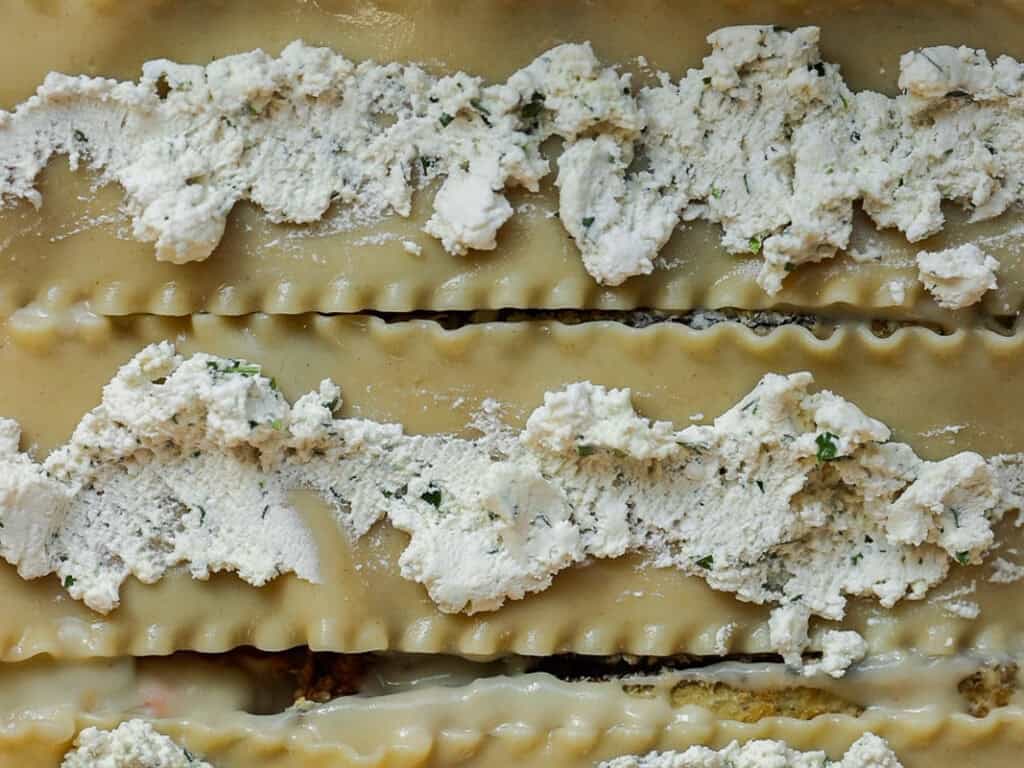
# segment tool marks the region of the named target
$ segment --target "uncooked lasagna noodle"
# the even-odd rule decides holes
[[[24,427],[23,445],[44,453],[67,438],[72,428],[98,400],[101,388],[127,360],[148,343],[170,339],[184,355],[200,351],[258,362],[290,399],[329,376],[341,386],[347,414],[403,424],[412,434],[463,432],[486,398],[498,400],[514,427],[542,400],[543,393],[582,379],[631,389],[642,414],[679,423],[716,416],[736,402],[767,372],[810,371],[817,381],[883,420],[921,455],[936,460],[962,449],[993,455],[1019,447],[1021,425],[1005,416],[1002,399],[1024,375],[1020,336],[1001,336],[989,331],[960,331],[947,337],[915,327],[879,339],[865,326],[845,325],[823,340],[792,325],[762,335],[731,322],[700,331],[668,323],[635,330],[611,323],[562,324],[541,322],[479,324],[447,332],[429,321],[388,324],[379,319],[309,316],[233,319],[199,316],[184,320],[151,317],[71,320],[60,330],[7,326],[0,349],[2,368],[19,373],[0,379],[2,413]],[[216,653],[243,644],[274,651],[306,643],[313,649],[346,652],[385,650],[475,655],[556,653],[669,655],[771,651],[766,624],[768,609],[710,589],[704,581],[672,569],[650,569],[635,555],[573,567],[557,575],[551,588],[473,616],[441,612],[419,584],[401,577],[397,560],[408,538],[383,523],[353,543],[315,493],[297,492],[291,496],[314,533],[323,569],[319,585],[286,574],[257,589],[226,573],[202,582],[176,570],[151,586],[128,580],[120,607],[104,616],[69,598],[56,577],[24,580],[5,562],[0,570],[0,586],[6,607],[0,620],[1,657],[11,662],[43,653],[64,657],[166,654],[183,648]],[[942,656],[964,649],[1015,652],[1024,636],[1017,583],[990,583],[991,564],[958,568],[923,601],[904,601],[888,612],[867,601],[851,600],[844,626],[862,633],[873,653],[905,648]],[[954,615],[948,602],[963,593],[981,609],[975,621]],[[1022,544],[1011,515],[995,531],[1000,546],[1009,549]],[[956,380],[945,374],[955,364]]]
[[[430,213],[431,188],[415,196],[413,214],[340,231],[329,223],[275,226],[255,206],[237,204],[219,248],[208,260],[180,265],[154,261],[152,244],[133,241],[116,185],[92,191],[87,174],[70,172],[64,159],[52,161],[39,180],[44,202],[38,211],[24,201],[0,212],[0,307],[51,307],[86,301],[103,315],[278,312],[546,307],[596,308],[831,307],[851,314],[924,319],[951,325],[968,322],[977,314],[1012,315],[1022,307],[1021,219],[1015,209],[991,221],[969,225],[952,209],[943,235],[910,245],[901,234],[878,232],[859,212],[851,249],[886,253],[880,262],[858,263],[846,255],[798,268],[773,297],[754,282],[760,258],[727,254],[719,244],[720,227],[695,221],[676,232],[658,259],[666,266],[615,288],[598,284],[583,268],[577,248],[559,221],[551,174],[539,193],[512,192],[516,213],[500,232],[497,251],[453,256],[420,230]],[[837,62],[852,88],[895,92],[900,54],[924,45],[967,44],[1023,58],[1017,3],[945,4],[925,15],[911,2],[829,3],[750,2],[551,4],[528,10],[496,0],[451,8],[412,3],[324,2],[296,4],[279,0],[253,8],[247,4],[62,2],[14,4],[0,33],[0,107],[11,109],[30,96],[49,70],[137,79],[144,60],[160,58],[207,64],[212,58],[262,47],[274,55],[295,38],[330,47],[352,60],[417,61],[439,71],[464,70],[496,83],[558,42],[591,40],[601,61],[636,72],[640,84],[656,69],[680,76],[707,54],[706,34],[732,23],[765,20],[781,25],[820,24],[825,60]],[[937,250],[970,239],[1000,260],[999,284],[977,308],[951,313],[936,306],[917,279],[914,255],[921,249]],[[60,31],[71,25],[91,31],[71,41]]]
[[[906,768],[1002,768],[1024,744],[1024,722],[1019,708],[1002,708],[980,719],[963,713],[953,698],[929,683],[949,683],[972,666],[967,659],[921,665],[910,660],[892,662],[879,674],[850,688],[862,703],[854,709],[833,698],[815,717],[770,715],[747,721],[734,720],[712,698],[694,703],[676,694],[695,680],[731,680],[727,667],[594,682],[564,682],[546,674],[500,675],[470,682],[338,698],[321,704],[305,701],[281,710],[266,707],[256,675],[191,656],[158,659],[57,663],[36,660],[4,668],[0,718],[0,766],[56,768],[82,728],[112,729],[127,720],[139,718],[172,738],[194,758],[220,768],[339,766],[481,766],[517,764],[541,767],[589,768],[615,756],[704,745],[719,749],[733,740],[780,739],[794,749],[823,750],[836,759],[865,732],[884,737]],[[920,690],[935,694],[930,700],[892,698],[893,682],[912,676]],[[767,664],[750,675],[755,691],[759,675],[781,696],[787,679]]]

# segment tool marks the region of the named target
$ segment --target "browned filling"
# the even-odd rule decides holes
[[[748,723],[753,723],[768,717],[787,717],[802,720],[809,720],[824,714],[842,714],[855,717],[864,713],[865,707],[846,700],[830,692],[810,687],[790,687],[767,690],[743,689],[719,682],[693,681],[688,680],[677,683],[671,690],[670,699],[674,707],[699,706],[714,712],[718,718]]]
[[[864,713],[866,705],[822,688],[795,683],[771,688],[749,687],[704,679],[683,679],[672,683],[655,679],[663,673],[704,668],[726,661],[741,663],[782,663],[778,656],[766,655],[645,657],[623,656],[600,657],[566,654],[533,658],[516,657],[494,662],[461,662],[466,680],[539,671],[568,682],[620,682],[623,692],[637,698],[666,697],[673,707],[698,706],[714,713],[717,718],[752,724],[770,716],[807,720],[829,713],[856,717]],[[412,655],[389,658],[387,654],[343,654],[312,651],[303,646],[279,652],[265,652],[245,647],[214,656],[196,655],[230,667],[242,669],[267,692],[275,691],[270,711],[280,711],[293,705],[309,702],[323,703],[341,697],[366,693],[372,677],[388,662],[401,657],[403,665],[415,670],[418,663],[429,664],[432,658]],[[1018,687],[1018,664],[1011,662],[987,664],[959,682],[957,688],[968,714],[982,718],[996,708],[1008,706]]]
[[[985,717],[995,708],[1007,706],[1018,687],[1018,679],[1019,665],[1014,662],[1005,662],[985,665],[977,671],[959,682],[958,691],[966,701],[969,714],[976,717]]]

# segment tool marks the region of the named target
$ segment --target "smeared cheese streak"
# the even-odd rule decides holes
[[[920,599],[953,568],[979,562],[994,544],[993,525],[1020,502],[1021,457],[961,453],[937,462],[922,461],[906,444],[891,442],[888,428],[833,392],[811,392],[811,374],[766,375],[748,395],[709,425],[683,428],[644,419],[633,410],[629,393],[581,381],[546,395],[521,433],[493,424],[474,439],[445,435],[406,435],[400,425],[335,416],[341,392],[330,380],[290,405],[256,364],[199,354],[184,360],[167,341],[146,348],[120,370],[67,444],[39,463],[17,449],[18,425],[0,421],[0,553],[28,579],[56,571],[70,594],[98,611],[111,611],[128,574],[152,582],[177,563],[186,563],[195,577],[226,569],[257,585],[288,571],[310,581],[318,578],[316,548],[304,523],[286,501],[289,489],[318,490],[353,539],[383,519],[411,536],[399,562],[403,576],[423,584],[442,611],[475,613],[547,588],[556,574],[575,563],[643,551],[653,566],[679,569],[743,600],[776,605],[770,626],[772,642],[793,664],[799,663],[811,615],[841,620],[848,595],[871,596],[888,608],[903,598]],[[833,632],[826,638],[824,659],[811,670],[835,674],[864,655],[864,645],[853,633]]]
[[[208,258],[223,235],[227,214],[238,201],[252,200],[275,222],[316,222],[336,203],[359,222],[389,214],[410,215],[413,190],[436,178],[442,179],[425,230],[453,254],[496,248],[498,231],[514,213],[504,191],[518,185],[534,191],[551,169],[539,148],[551,136],[565,141],[557,172],[560,219],[579,247],[586,269],[607,286],[653,271],[657,255],[679,223],[701,218],[721,225],[727,251],[763,256],[758,282],[769,294],[778,292],[786,275],[801,264],[830,258],[849,245],[856,200],[879,227],[898,229],[915,242],[943,227],[942,201],[957,201],[977,220],[993,218],[1024,198],[1024,65],[1004,55],[992,62],[982,50],[938,46],[908,53],[900,60],[899,97],[849,90],[836,65],[821,60],[817,27],[786,31],[763,25],[723,28],[708,37],[712,53],[675,83],[665,72],[656,85],[633,89],[629,75],[601,65],[588,44],[565,44],[549,50],[501,84],[488,85],[464,72],[438,77],[415,65],[350,61],[329,50],[292,42],[276,59],[259,50],[218,59],[205,66],[148,61],[138,83],[50,74],[34,96],[10,112],[0,111],[0,199],[41,201],[34,180],[53,154],[64,154],[123,187],[136,238],[155,243],[157,258],[178,263]]]

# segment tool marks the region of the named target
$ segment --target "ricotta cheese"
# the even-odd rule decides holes
[[[902,764],[884,740],[874,734],[868,733],[858,739],[838,762],[829,760],[824,752],[816,751],[806,752],[790,749],[784,741],[754,740],[744,744],[734,741],[719,751],[698,745],[682,752],[654,752],[641,756],[624,756],[600,763],[598,768],[780,768],[784,766],[788,768],[902,768]]]
[[[110,731],[89,727],[80,732],[75,740],[73,749],[66,754],[60,768],[213,768],[210,764],[197,758],[170,738],[158,732],[148,723],[142,720],[135,719],[127,721]]]
[[[175,563],[186,563],[195,577],[229,569],[256,585],[288,571],[308,580],[318,579],[316,549],[308,530],[286,499],[290,489],[319,491],[351,538],[359,538],[381,519],[410,535],[399,562],[403,576],[421,583],[443,611],[475,613],[546,588],[557,573],[577,562],[645,552],[651,566],[679,569],[745,601],[775,605],[770,624],[771,642],[796,666],[807,646],[810,617],[840,620],[849,596],[872,596],[888,608],[903,598],[921,599],[954,568],[979,562],[994,544],[993,527],[1009,509],[1020,509],[1021,457],[962,453],[937,462],[922,461],[906,444],[891,442],[888,428],[833,392],[811,390],[811,374],[766,375],[748,395],[709,425],[674,426],[637,415],[628,392],[579,381],[545,397],[520,434],[500,425],[493,404],[476,422],[482,436],[406,435],[400,425],[334,416],[342,394],[330,380],[290,405],[255,363],[197,354],[185,360],[166,342],[148,347],[122,368],[68,442],[40,463],[17,451],[17,425],[0,421],[0,554],[29,579],[56,571],[70,594],[101,612],[116,607],[120,585],[129,574],[153,582]],[[823,636],[823,660],[810,669],[833,675],[863,655],[863,643],[851,633],[833,632]]]
[[[899,97],[849,90],[836,65],[821,60],[818,29],[747,26],[721,29],[709,36],[710,55],[676,82],[663,72],[654,85],[633,89],[628,75],[601,65],[588,44],[565,44],[547,51],[503,83],[489,85],[465,72],[436,76],[413,64],[352,62],[327,49],[293,42],[276,59],[259,50],[213,61],[207,66],[148,61],[137,83],[50,73],[34,96],[9,113],[0,111],[0,200],[23,198],[40,205],[34,179],[54,154],[66,154],[74,168],[83,163],[123,187],[136,238],[155,243],[157,258],[179,263],[207,258],[222,237],[227,214],[238,201],[253,201],[276,223],[318,221],[333,203],[361,222],[390,214],[409,216],[414,189],[440,181],[425,230],[453,254],[496,248],[498,230],[514,213],[504,191],[518,185],[534,191],[551,168],[539,148],[547,138],[560,137],[565,148],[558,158],[559,215],[594,279],[610,286],[653,270],[657,254],[680,223],[700,218],[720,224],[726,250],[764,258],[757,280],[769,294],[778,292],[786,275],[803,263],[830,258],[849,245],[856,200],[879,227],[900,229],[913,242],[940,231],[945,221],[940,204],[949,199],[970,210],[972,220],[993,218],[1024,198],[1024,66],[1005,55],[992,62],[982,50],[941,46],[910,52],[900,59]],[[957,293],[969,295],[988,281],[973,272]]]
[[[136,238],[155,243],[157,259],[179,263],[207,259],[222,237],[228,213],[238,201],[249,200],[262,208],[273,222],[309,223],[321,218],[333,202],[349,209],[356,220],[369,220],[387,214],[410,215],[413,188],[443,176],[426,229],[455,254],[494,248],[496,232],[513,213],[503,190],[520,184],[534,191],[549,167],[538,148],[553,134],[568,139],[594,127],[635,135],[642,124],[628,87],[629,78],[600,65],[588,44],[554,47],[503,84],[484,86],[480,79],[460,72],[439,78],[414,65],[354,63],[330,51],[296,41],[274,58],[260,50],[231,56],[200,66],[161,60],[147,62],[137,83],[50,73],[34,96],[10,113],[0,111],[0,157],[7,172],[0,180],[0,198],[23,198],[41,204],[33,181],[53,154],[66,154],[74,168],[83,163],[124,188]]]
[[[919,278],[941,307],[952,309],[959,309],[977,303],[986,292],[997,287],[996,273],[999,268],[999,262],[972,243],[937,252],[920,251],[917,256]]]

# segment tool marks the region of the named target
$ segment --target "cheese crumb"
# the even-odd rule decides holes
[[[829,630],[822,635],[822,660],[805,665],[803,669],[803,675],[810,676],[821,673],[837,678],[842,677],[851,665],[862,660],[867,655],[867,644],[859,633],[851,631],[841,631]]]
[[[683,752],[654,752],[641,756],[624,756],[600,763],[597,768],[779,768],[783,766],[790,768],[902,768],[902,764],[883,739],[867,732],[856,741],[839,761],[828,760],[824,752],[817,751],[805,752],[791,749],[784,741],[756,740],[741,744],[735,740],[719,751],[703,746],[691,747]]]
[[[123,723],[111,731],[90,727],[80,732],[76,738],[72,749],[64,757],[60,768],[213,768],[210,764],[197,758],[170,738],[158,732],[147,722],[136,718]]]
[[[920,251],[917,256],[919,278],[941,307],[949,309],[960,309],[979,302],[985,293],[997,287],[996,273],[999,268],[999,262],[972,243],[938,252]]]

